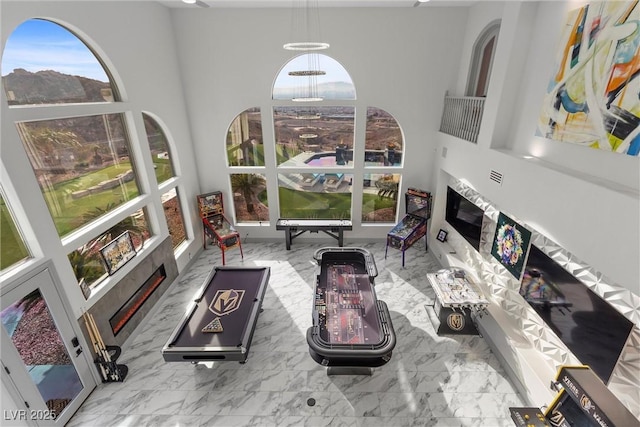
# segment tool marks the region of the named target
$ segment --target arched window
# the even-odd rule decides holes
[[[355,107],[351,105],[319,105],[319,101],[346,100],[356,100],[356,91],[350,76],[343,66],[329,56],[315,53],[307,53],[294,58],[283,67],[275,80],[272,99],[290,101],[287,105],[274,107],[273,114],[278,184],[279,214],[281,218],[352,219],[352,205],[354,154]]]
[[[487,94],[491,73],[500,27],[500,21],[496,21],[489,24],[480,35],[475,43],[474,47],[466,93],[466,96],[485,97]]]
[[[255,107],[247,109],[236,116],[228,128],[226,142],[226,154],[229,167],[235,169],[229,176],[229,182],[232,194],[235,221],[241,223],[268,224],[269,216],[266,175],[264,174],[265,166],[265,153],[262,128],[261,113],[259,108]],[[241,173],[240,168],[248,167],[245,173]]]
[[[254,107],[241,112],[229,126],[226,137],[226,155],[236,223],[268,225],[271,212],[266,190],[277,180],[277,214],[279,218],[296,219],[352,219],[357,211],[356,219],[363,224],[393,223],[397,220],[398,202],[405,148],[402,131],[394,117],[383,109],[369,106],[366,111],[366,123],[365,148],[355,152],[356,90],[350,76],[343,66],[328,56],[310,52],[293,58],[279,70],[272,89],[274,146],[265,147],[260,110]],[[362,206],[353,207],[353,195],[355,191],[362,191]],[[394,173],[389,173],[389,167],[394,167]]]
[[[349,74],[342,65],[332,58],[326,55],[314,53],[307,53],[295,57],[282,68],[274,82],[272,96],[274,100],[292,100],[309,89],[309,84],[316,87],[311,90],[324,100],[352,100],[356,99],[355,87]],[[319,75],[308,75],[307,71],[320,71],[326,73]],[[301,71],[304,75],[299,75]]]
[[[21,24],[11,33],[4,47],[1,66],[3,84],[9,108],[15,108],[16,137],[21,140],[48,209],[84,296],[88,298],[90,287],[108,276],[100,257],[100,250],[127,229],[130,233],[135,246],[138,251],[153,234],[148,228],[147,213],[148,198],[142,193],[138,178],[137,165],[131,149],[129,131],[135,128],[128,121],[124,104],[120,100],[118,88],[101,60],[77,32],[72,31],[57,23],[43,19],[29,19]],[[90,104],[91,112],[86,115],[78,115],[78,104]],[[43,104],[47,105],[47,119],[42,119],[41,109]]]
[[[393,116],[387,112],[379,108],[373,107],[367,107],[367,116],[365,142],[365,164],[367,167],[374,166],[384,166],[386,167],[399,166],[403,163],[403,135],[399,125]]]
[[[175,176],[174,168],[171,153],[171,149],[166,136],[161,126],[151,115],[142,113],[146,133],[155,173],[158,185]]]
[[[149,114],[143,113],[143,118],[153,164],[155,175],[160,188],[163,192],[161,199],[165,217],[174,250],[187,238],[181,204],[182,200],[179,196],[179,189],[176,181],[171,181],[176,175],[171,154],[171,148],[166,135],[158,121]]]
[[[226,143],[228,166],[265,166],[262,132],[261,114],[259,108],[252,108],[244,111],[237,116],[232,122],[228,130]]]
[[[2,60],[2,78],[9,105],[22,105],[97,102],[111,102],[118,99],[118,94],[105,68],[98,58],[82,40],[63,26],[43,19],[29,19],[16,28],[6,42]]]

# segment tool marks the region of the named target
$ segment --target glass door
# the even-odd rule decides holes
[[[86,358],[75,334],[49,271],[45,269],[8,292],[2,294],[0,316],[2,343],[2,362],[8,375],[20,394],[21,400],[25,402],[27,409],[22,412],[11,413],[16,419],[34,423],[38,425],[63,425],[67,422],[96,384],[90,370],[92,368]]]

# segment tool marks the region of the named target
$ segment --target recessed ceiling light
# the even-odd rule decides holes
[[[195,4],[197,0],[182,0],[184,3],[189,4]]]

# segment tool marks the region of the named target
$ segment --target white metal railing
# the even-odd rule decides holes
[[[485,97],[459,97],[445,96],[443,113],[440,127],[440,131],[466,140],[476,144],[482,118]]]

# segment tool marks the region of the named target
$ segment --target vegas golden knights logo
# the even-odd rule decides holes
[[[592,403],[589,397],[583,394],[581,397],[580,402],[583,409],[587,411],[591,410],[593,407]]]
[[[245,292],[244,290],[236,290],[230,289],[228,290],[218,290],[216,293],[212,302],[209,306],[209,310],[218,316],[222,316],[227,315],[239,308]]]
[[[465,320],[464,315],[463,315],[459,313],[452,313],[448,315],[447,319],[447,323],[450,329],[455,330],[453,331],[458,331],[462,330],[465,326]]]
[[[211,321],[200,330],[204,333],[219,333],[224,331],[220,318],[222,316],[227,315],[238,309],[242,301],[245,291],[243,290],[236,290],[230,289],[228,290],[221,290],[217,291],[212,302],[211,303],[208,308],[211,312],[218,316]]]
[[[560,412],[556,410],[552,410],[554,411],[548,417],[548,419],[552,426],[556,427],[557,426],[559,427],[565,425],[565,419],[564,415]]]

